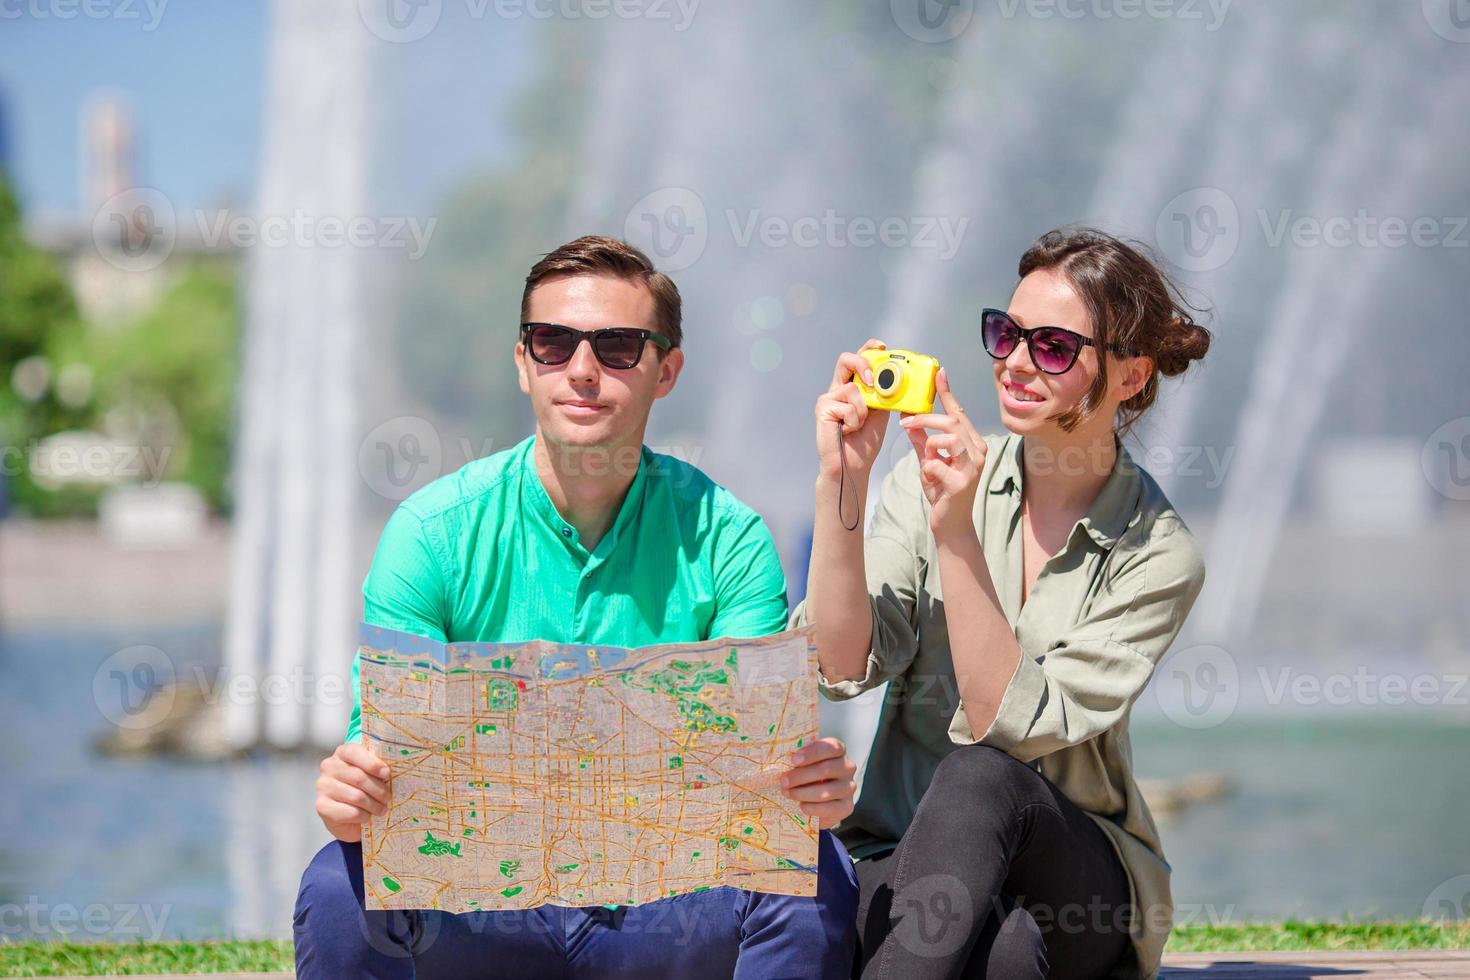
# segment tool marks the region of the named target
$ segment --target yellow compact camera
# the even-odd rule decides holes
[[[915,414],[930,413],[936,394],[936,376],[940,366],[935,357],[904,350],[868,349],[861,354],[872,366],[874,384],[870,387],[859,377],[853,378],[863,394],[866,405],[872,408]]]

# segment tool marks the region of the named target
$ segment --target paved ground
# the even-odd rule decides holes
[[[1161,980],[1314,980],[1318,978],[1354,977],[1365,980],[1470,980],[1470,950],[1450,951],[1394,952],[1172,954],[1166,957]],[[214,975],[210,980],[291,980],[291,973]],[[133,980],[176,980],[180,978],[142,977]]]
[[[1412,952],[1254,953],[1173,954],[1166,957],[1161,977],[1170,980],[1255,980],[1269,978],[1284,980],[1308,980],[1312,978],[1355,977],[1365,980],[1402,980],[1406,978],[1470,978],[1470,950]]]

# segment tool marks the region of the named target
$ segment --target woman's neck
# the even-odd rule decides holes
[[[1055,512],[1086,511],[1105,485],[1115,465],[1118,451],[1113,429],[1098,432],[1050,432],[1025,435],[1022,446],[1023,487],[1028,509]]]

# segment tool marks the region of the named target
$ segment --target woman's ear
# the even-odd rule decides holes
[[[1125,366],[1120,386],[1121,402],[1125,402],[1140,393],[1146,386],[1155,368],[1154,360],[1146,355],[1131,356],[1123,360]]]

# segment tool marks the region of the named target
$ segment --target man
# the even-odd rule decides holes
[[[363,588],[367,623],[449,641],[551,641],[626,646],[765,635],[787,626],[785,583],[770,533],[757,515],[694,467],[642,447],[651,404],[673,390],[683,364],[679,292],[639,251],[615,239],[584,236],[544,256],[526,278],[515,357],[521,390],[531,399],[536,433],[509,450],[475,461],[415,492],[390,516]],[[387,766],[360,744],[360,703],[356,701],[346,742],[321,764],[316,810],[335,840],[320,851],[304,874],[294,918],[297,977],[716,977],[847,977],[852,963],[857,889],[851,863],[832,833],[821,831],[817,897],[813,899],[716,888],[631,907],[563,908],[462,914],[364,912],[360,841],[363,821],[385,812],[391,795]],[[782,791],[823,827],[833,826],[853,810],[853,766],[837,739],[820,739],[795,754]]]

